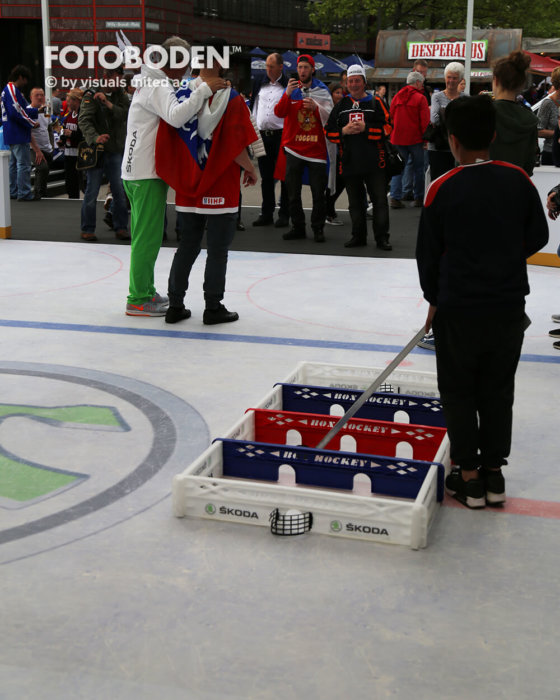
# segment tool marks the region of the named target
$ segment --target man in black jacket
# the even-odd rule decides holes
[[[280,99],[287,85],[288,79],[283,70],[283,59],[280,53],[271,53],[266,60],[266,76],[256,79],[253,88],[249,106],[258,128],[267,154],[259,158],[258,162],[261,180],[262,203],[260,216],[253,222],[253,226],[264,226],[273,224],[273,214],[275,207],[275,185],[274,172],[279,151],[284,120],[274,115],[274,108]],[[278,228],[289,226],[288,198],[285,183],[281,182],[280,206],[278,218],[274,225]]]

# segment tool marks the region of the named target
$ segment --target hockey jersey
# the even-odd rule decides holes
[[[240,182],[240,166],[233,160],[258,137],[251,123],[249,111],[242,97],[234,90],[228,88],[219,91],[203,106],[199,112],[180,128],[174,128],[162,120],[158,129],[155,154],[157,175],[176,191],[176,205],[177,211],[205,214],[220,214],[237,212],[239,204]],[[200,79],[195,79],[177,92],[178,100],[187,99],[198,86]]]
[[[35,126],[38,116],[38,110],[29,106],[28,102],[14,83],[9,82],[2,92],[1,99],[1,105],[3,132],[4,142],[8,145],[13,145],[31,142],[31,129]]]
[[[274,109],[276,116],[284,119],[284,126],[279,154],[274,175],[276,179],[284,180],[286,164],[285,153],[289,153],[303,160],[314,162],[322,162],[328,164],[332,173],[329,177],[329,188],[334,184],[334,164],[336,160],[336,149],[329,150],[330,144],[326,141],[323,128],[333,107],[332,97],[324,84],[314,77],[310,88],[305,91],[297,87],[289,96],[285,92]],[[306,96],[312,99],[318,104],[317,110],[310,110],[303,107],[303,100]]]
[[[367,174],[378,168],[383,169],[385,165],[385,148],[382,136],[387,136],[391,131],[388,111],[380,98],[367,94],[364,98],[355,101],[350,95],[345,97],[333,108],[325,129],[326,137],[332,142],[339,145],[341,174],[348,176]],[[349,135],[343,135],[342,130],[350,121],[357,121],[364,122],[366,128],[361,133]]]

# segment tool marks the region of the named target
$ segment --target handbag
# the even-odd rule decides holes
[[[402,174],[406,164],[405,160],[398,149],[385,137],[383,137],[383,145],[385,152],[385,167],[388,178]]]
[[[104,148],[102,144],[97,144],[90,146],[86,141],[82,141],[78,146],[78,152],[76,164],[76,170],[85,170],[97,167],[101,167]]]
[[[424,141],[427,141],[435,146],[436,150],[449,150],[449,147],[447,139],[447,130],[444,124],[441,123],[437,124],[430,122],[427,127],[422,137]]]

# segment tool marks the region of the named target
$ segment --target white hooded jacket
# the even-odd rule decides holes
[[[212,93],[207,83],[202,82],[187,101],[179,102],[172,84],[163,71],[143,65],[139,76],[133,79],[132,85],[137,86],[128,114],[127,133],[121,172],[123,180],[158,179],[155,168],[155,144],[160,118],[176,128],[180,127],[192,118],[201,108]]]

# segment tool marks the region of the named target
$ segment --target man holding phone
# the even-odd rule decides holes
[[[288,193],[290,217],[292,221],[292,229],[282,237],[286,240],[302,239],[306,237],[305,220],[301,197],[301,191],[305,169],[308,174],[308,181],[311,188],[313,205],[311,217],[311,224],[315,242],[324,242],[324,227],[326,216],[326,190],[328,177],[327,164],[331,162],[333,177],[336,158],[336,150],[329,157],[323,128],[333,107],[332,98],[326,86],[314,77],[315,65],[314,60],[310,55],[302,54],[298,57],[297,70],[297,78],[291,77],[284,93],[274,110],[277,117],[284,118],[284,127],[280,151],[275,174],[277,178],[285,181]]]

